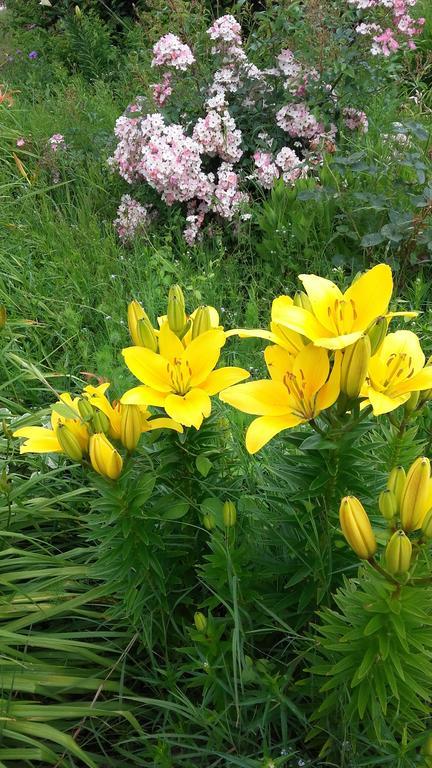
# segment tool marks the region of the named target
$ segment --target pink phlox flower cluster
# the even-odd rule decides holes
[[[253,156],[253,158],[255,165],[255,177],[263,188],[267,189],[271,189],[276,179],[279,179],[280,172],[273,158],[273,155],[269,152],[256,151]]]
[[[168,66],[179,70],[184,71],[196,61],[189,46],[185,44],[174,34],[168,33],[159,39],[153,48],[153,58],[151,64],[153,67]]]
[[[128,194],[122,196],[119,207],[117,211],[117,217],[114,221],[114,225],[120,238],[124,241],[128,241],[141,232],[149,225],[150,216],[148,208],[142,205]]]
[[[356,26],[356,30],[357,34],[364,36],[374,35],[379,33],[383,30],[378,24],[374,23],[367,23],[363,22]]]
[[[306,163],[300,159],[294,150],[288,147],[285,147],[280,150],[276,156],[275,161],[277,165],[282,171],[282,177],[285,183],[291,184],[295,182],[297,179],[306,177],[309,169]]]
[[[408,49],[415,49],[416,46],[412,38],[420,34],[425,22],[425,18],[413,19],[407,9],[416,5],[417,0],[348,0],[349,4],[360,10],[385,8],[390,14],[389,25],[385,29],[380,25],[370,21],[361,22],[356,28],[357,33],[364,36],[369,35],[374,38],[370,50],[373,55],[381,55],[388,57],[399,49],[402,43],[406,43]]]
[[[21,137],[16,140],[16,145],[17,147],[21,147],[25,146],[26,142],[24,138],[22,137]]]
[[[217,19],[207,31],[207,33],[212,40],[222,43],[227,43],[231,46],[236,46],[241,47],[242,43],[241,34],[241,26],[232,15],[228,14]]]
[[[285,106],[276,113],[276,121],[279,127],[286,132],[293,138],[300,138],[311,139],[323,131],[323,125],[317,121],[315,117],[310,111],[305,103],[303,102],[297,104],[293,103]]]
[[[363,133],[367,133],[368,129],[368,119],[366,113],[360,110],[353,108],[349,107],[345,107],[342,111],[344,122],[347,128],[351,130],[357,130]]]
[[[191,201],[188,205],[186,220],[187,224],[184,230],[183,235],[187,243],[190,245],[194,244],[201,229],[204,223],[206,214],[209,209],[209,205],[205,202]]]
[[[212,210],[227,219],[232,219],[235,214],[241,206],[247,202],[249,198],[247,194],[239,190],[239,176],[233,169],[232,163],[222,163],[217,172],[217,181],[212,202]]]
[[[192,138],[201,146],[202,152],[210,156],[218,156],[223,160],[229,162],[238,162],[242,156],[241,144],[242,138],[241,132],[236,127],[235,121],[226,109],[221,115],[216,110],[212,110],[207,113],[206,118],[200,118],[197,122],[193,130]]]
[[[48,140],[49,148],[54,152],[61,150],[65,150],[67,147],[63,134],[56,133],[51,136]]]
[[[195,197],[207,199],[211,196],[212,186],[208,176],[204,173],[201,163],[201,146],[185,134],[181,124],[166,125],[162,115],[155,113],[140,119],[121,117],[117,122],[115,132],[120,140],[110,164],[117,167],[121,176],[130,183],[136,180],[144,180],[157,191],[168,205],[189,200]]]
[[[295,59],[293,52],[289,49],[284,49],[277,57],[277,61],[279,69],[285,76],[291,79],[297,77],[301,74],[302,70],[301,66]]]
[[[172,73],[168,72],[164,72],[162,83],[157,83],[150,86],[153,92],[153,97],[155,102],[159,107],[163,107],[168,100],[172,93],[172,88],[171,84],[172,78]]]

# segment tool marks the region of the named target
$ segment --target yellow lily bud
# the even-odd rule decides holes
[[[310,312],[313,312],[312,304],[307,294],[303,291],[297,291],[294,296],[293,300],[293,304]]]
[[[348,543],[360,559],[370,559],[375,554],[377,547],[376,540],[368,517],[361,502],[355,497],[347,496],[342,499],[339,514],[340,524],[344,535]]]
[[[151,323],[143,307],[134,299],[128,306],[127,318],[129,331],[133,342],[135,346],[144,346],[157,351],[157,341],[155,333]],[[156,349],[154,346],[153,335],[156,340]],[[141,321],[145,321],[144,325]],[[150,344],[146,343],[150,340]]]
[[[226,501],[223,506],[223,518],[224,526],[228,528],[235,526],[237,517],[236,507],[234,503],[230,501]]]
[[[396,500],[397,512],[399,512],[400,504],[401,499],[406,480],[406,474],[404,468],[401,466],[397,466],[392,469],[389,475],[387,485],[387,489],[393,492]]]
[[[5,327],[7,318],[6,308],[2,305],[0,305],[0,330],[1,330]]]
[[[341,365],[341,374],[340,387],[341,391],[351,399],[358,397],[366,377],[369,361],[371,354],[371,345],[369,337],[365,335],[344,350]]]
[[[427,506],[430,495],[430,461],[425,457],[420,457],[413,463],[408,471],[400,503],[400,516],[403,529],[408,532],[415,530],[421,527],[425,515],[428,510]]]
[[[93,417],[95,413],[93,407],[89,401],[85,398],[80,398],[77,404],[80,415],[85,422],[90,421]]]
[[[83,457],[82,449],[78,440],[74,433],[64,424],[59,424],[56,429],[55,432],[57,439],[64,453],[73,461],[81,462]]]
[[[208,513],[203,516],[203,524],[205,528],[209,531],[214,530],[216,526],[216,522],[213,514],[212,513]]]
[[[420,392],[418,391],[414,391],[416,392],[412,392],[409,399],[405,404],[404,408],[406,413],[409,414],[413,413],[416,409],[418,405],[420,396]]]
[[[192,328],[192,339],[194,339],[200,335],[211,329],[211,316],[210,312],[209,307],[205,306],[200,306],[197,310],[193,319]]]
[[[432,509],[430,509],[426,514],[421,527],[422,534],[428,539],[432,538]]]
[[[378,351],[386,335],[388,325],[386,317],[378,317],[369,327],[367,331],[371,344],[371,356],[375,355]]]
[[[405,574],[409,569],[412,553],[412,545],[410,540],[402,530],[397,530],[392,536],[389,541],[386,548],[385,555],[386,566],[389,573],[394,574]]]
[[[139,341],[138,346],[141,346],[156,352],[158,351],[158,340],[154,329],[147,315],[139,319],[136,326],[136,335]]]
[[[103,433],[97,433],[90,437],[89,451],[90,459],[93,469],[98,473],[104,477],[115,480],[120,476],[122,470],[123,462],[120,455],[113,446],[108,439]]]
[[[177,335],[181,334],[186,324],[187,320],[185,309],[185,302],[183,293],[179,285],[172,285],[169,290],[168,298],[167,317],[170,329]]]
[[[92,426],[95,433],[108,433],[110,427],[110,423],[108,417],[101,411],[95,409],[93,414],[92,421]]]
[[[396,497],[392,490],[387,489],[382,491],[379,497],[379,509],[384,518],[389,521],[393,519],[397,515],[398,507]]]
[[[201,632],[205,632],[205,631],[207,627],[207,619],[203,613],[199,612],[195,612],[194,617],[194,623],[197,630],[197,631]]]
[[[76,17],[80,19],[82,16],[82,12],[79,6],[77,5],[75,5],[75,9],[74,9]]]
[[[143,421],[141,412],[139,406],[135,405],[121,405],[120,412],[120,437],[122,444],[126,447],[128,451],[133,451],[138,445],[142,432],[142,427]]]

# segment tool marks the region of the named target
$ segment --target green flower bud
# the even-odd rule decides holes
[[[211,513],[206,513],[203,517],[203,524],[206,529],[206,530],[211,531],[215,529],[216,525],[216,521],[214,515]]]
[[[80,398],[78,401],[78,409],[81,417],[85,422],[90,421],[93,417],[95,413],[94,409],[88,399],[84,398]]]
[[[187,321],[185,309],[185,302],[183,293],[179,285],[173,285],[169,290],[168,298],[167,317],[170,329],[177,335],[181,334]]]
[[[399,512],[401,499],[403,490],[405,485],[406,477],[405,469],[401,466],[397,466],[392,469],[389,476],[387,484],[387,489],[392,491],[396,499],[397,508],[397,512]]]
[[[420,391],[416,391],[411,393],[409,400],[406,402],[404,407],[406,414],[410,414],[414,412],[416,409],[418,405],[420,396]]]
[[[369,338],[366,334],[355,343],[349,346],[344,350],[342,359],[340,387],[341,391],[351,399],[354,399],[358,397],[365,380],[368,368],[369,361],[371,354],[371,346]]]
[[[223,506],[223,520],[225,527],[229,528],[235,526],[237,517],[236,507],[234,503],[230,501],[226,501]]]
[[[389,521],[393,519],[397,515],[398,507],[396,497],[392,490],[387,489],[382,491],[379,497],[379,509],[384,518]]]
[[[301,291],[297,291],[294,296],[293,301],[294,305],[298,307],[302,308],[310,312],[313,312],[312,304],[308,296],[305,292]]]
[[[386,565],[388,572],[394,575],[406,573],[409,569],[412,555],[412,545],[409,539],[402,530],[397,530],[392,536],[386,547],[385,557]]]
[[[194,617],[194,623],[196,628],[199,632],[203,633],[206,631],[207,625],[207,619],[203,613],[199,612],[195,612]]]
[[[92,419],[92,426],[95,433],[99,433],[108,434],[110,427],[110,423],[108,418],[103,412],[99,410],[95,410]]]
[[[140,344],[138,345],[156,352],[158,351],[158,340],[154,329],[147,315],[137,320],[135,331]]]
[[[371,344],[371,356],[375,355],[381,346],[382,342],[383,342],[387,332],[388,323],[386,317],[378,317],[369,327],[367,331]]]
[[[200,306],[196,311],[194,319],[193,317],[192,330],[192,339],[194,339],[200,335],[211,329],[211,317],[209,308],[206,306]]]
[[[74,433],[64,424],[59,424],[55,431],[57,439],[63,451],[72,461],[81,462],[83,457],[82,449],[78,440]]]

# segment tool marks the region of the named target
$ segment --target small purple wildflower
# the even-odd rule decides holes
[[[33,60],[37,58],[38,56],[38,52],[36,51],[31,51],[28,55],[29,59]]]

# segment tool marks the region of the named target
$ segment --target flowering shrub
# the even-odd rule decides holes
[[[168,206],[186,202],[186,220],[185,237],[189,244],[194,242],[209,215],[213,214],[230,221],[251,198],[253,187],[269,190],[278,177],[291,186],[300,178],[317,175],[326,153],[335,153],[340,129],[367,133],[368,119],[365,111],[342,103],[329,71],[315,68],[287,48],[279,52],[270,66],[259,68],[250,60],[243,44],[241,26],[232,15],[223,15],[207,30],[214,65],[210,79],[205,84],[198,60],[188,45],[170,32],[154,44],[152,67],[163,69],[161,81],[150,85],[156,110],[144,98],[137,99],[117,121],[115,131],[117,146],[109,164],[129,183],[145,182]],[[374,0],[350,0],[348,6],[365,14],[365,20],[357,24],[351,44],[361,43],[367,35],[374,33],[371,53],[387,55],[400,47],[393,33],[368,19],[390,13],[399,35],[408,38],[408,47],[413,48],[412,37],[420,31],[422,20],[414,27],[406,6],[415,4],[415,0],[378,1]],[[198,97],[201,106],[195,106],[193,99],[187,103],[176,102],[176,86],[179,77],[190,77],[191,92]],[[115,224],[122,228],[120,212]]]
[[[411,50],[416,48],[413,38],[419,35],[426,20],[421,17],[417,19],[412,18],[408,9],[416,5],[417,0],[348,0],[349,4],[362,12],[366,12],[365,17],[356,27],[356,33],[371,40],[370,52],[375,56],[380,55],[387,57],[394,53],[404,45]],[[369,21],[371,14],[381,22]]]

